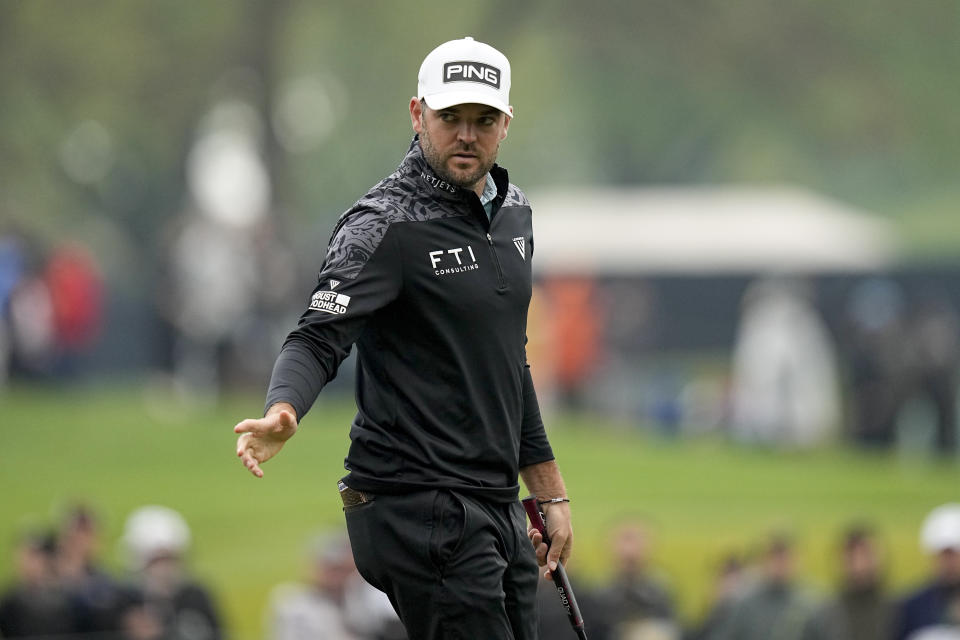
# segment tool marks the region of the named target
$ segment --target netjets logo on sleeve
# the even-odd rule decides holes
[[[433,269],[436,276],[441,276],[475,270],[479,268],[474,252],[471,246],[461,247],[445,250],[440,250],[430,251],[428,255]]]
[[[525,260],[525,241],[524,237],[517,237],[512,239],[514,245],[517,249],[523,259]]]
[[[336,315],[341,315],[346,313],[348,307],[351,299],[349,295],[339,294],[332,291],[318,291],[313,294],[309,309]]]

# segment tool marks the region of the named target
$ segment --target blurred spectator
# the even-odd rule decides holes
[[[947,625],[941,625],[924,629],[911,636],[909,640],[960,640],[960,622]],[[960,621],[960,613],[956,613],[954,618]]]
[[[184,565],[186,552],[190,542],[190,531],[182,516],[174,510],[159,506],[145,506],[134,511],[126,521],[123,540],[135,579],[122,611],[121,624],[126,637],[133,640],[220,640],[222,632],[220,618],[210,593],[201,585],[189,578]]]
[[[2,234],[0,238],[0,312],[5,312],[11,295],[17,284],[24,275],[26,267],[25,253],[22,245],[22,241],[18,236],[11,234]]]
[[[190,396],[215,398],[220,391],[222,358],[230,343],[232,332],[252,312],[255,299],[256,265],[249,259],[253,252],[248,231],[227,227],[201,216],[193,216],[188,220],[176,239],[171,251],[173,296],[168,311],[177,330],[173,354],[175,378],[179,388]]]
[[[957,403],[958,373],[960,369],[960,320],[948,297],[938,292],[928,292],[920,298],[909,319],[907,340],[912,382],[910,392],[915,395],[929,400],[936,412],[936,448],[943,452],[955,452],[957,447]]]
[[[0,636],[5,638],[65,634],[81,631],[79,610],[66,591],[57,580],[54,567],[56,544],[53,534],[29,534],[23,538],[17,550],[17,579],[0,598]]]
[[[916,640],[920,638],[949,637],[943,636],[952,625],[955,635],[960,622],[960,504],[950,503],[935,508],[925,519],[921,532],[921,544],[924,550],[933,557],[933,574],[928,582],[906,597],[899,605],[894,640]]]
[[[749,579],[746,568],[740,556],[736,554],[730,554],[723,560],[717,573],[713,591],[711,607],[705,619],[698,630],[690,635],[689,640],[701,640],[711,637],[711,634],[727,625],[736,605],[748,587]]]
[[[812,303],[809,285],[803,282],[781,278],[767,278],[753,283],[744,294],[741,320],[733,355],[732,428],[734,436],[743,441],[804,446],[821,442],[832,428],[839,424],[838,386],[834,351],[831,338]]]
[[[93,340],[99,335],[102,319],[103,286],[99,271],[88,251],[77,244],[64,244],[54,250],[46,266],[45,281],[51,294],[52,318],[56,341],[60,351],[61,363],[67,372],[71,372],[75,356],[90,346]]]
[[[261,307],[265,302],[273,312],[292,284],[293,263],[285,257],[289,250],[279,247],[270,219],[272,191],[269,169],[265,163],[261,147],[262,115],[244,98],[225,95],[216,101],[201,121],[187,163],[189,205],[171,239],[169,250],[169,291],[163,302],[164,312],[176,331],[172,353],[175,383],[181,393],[196,400],[213,400],[236,363],[230,360],[237,352],[258,349],[274,336],[266,334],[258,316],[271,315]],[[271,291],[264,300],[260,291]]]
[[[786,536],[778,535],[772,538],[765,552],[761,576],[736,603],[728,616],[705,636],[707,640],[802,640],[812,640],[821,638],[816,633],[814,614],[818,602],[805,589],[796,583],[796,568],[792,543]]]
[[[883,581],[883,564],[875,536],[869,528],[857,524],[848,530],[843,539],[841,568],[842,572],[839,595],[822,610],[818,617],[819,637],[840,640],[876,640],[888,637],[893,621],[893,605],[885,592]]]
[[[267,635],[271,640],[312,640],[319,637],[334,640],[399,640],[406,637],[403,628],[386,595],[367,584],[357,572],[349,542],[344,534],[334,537],[324,536],[317,540],[311,552],[310,565],[311,573],[306,584],[283,584],[276,587],[271,596]]]
[[[654,576],[650,565],[651,551],[651,534],[644,524],[634,521],[620,525],[614,530],[612,546],[614,552],[615,572],[612,581],[598,592],[597,599],[613,629],[610,637],[616,640],[623,640],[645,637],[669,639],[680,637],[671,597],[661,580]]]
[[[99,525],[93,510],[81,505],[77,505],[68,510],[59,531],[56,568],[58,578],[80,607],[82,631],[103,633],[119,631],[119,612],[123,599],[122,589],[117,581],[97,566],[97,556],[100,550]]]
[[[20,238],[12,234],[0,235],[0,390],[4,387],[10,371],[12,352],[12,338],[10,326],[10,301],[14,292],[25,272],[25,255]]]
[[[88,252],[78,245],[70,243],[59,246],[46,261],[40,260],[20,238],[11,235],[0,237],[0,387],[9,373],[45,377],[60,372],[73,371],[76,356],[89,348],[101,325],[103,289],[99,272]]]
[[[541,410],[546,413],[552,410],[556,404],[556,367],[554,347],[550,333],[552,318],[547,297],[543,285],[534,282],[531,294],[531,299],[528,311],[527,327],[528,341],[526,345],[527,360],[531,365],[530,373],[533,377]]]
[[[551,333],[552,356],[555,369],[555,379],[560,400],[569,408],[580,409],[585,407],[584,384],[599,362],[601,346],[603,341],[604,311],[595,282],[591,278],[570,276],[551,278],[544,285],[550,316],[552,320]]]
[[[53,306],[49,288],[44,280],[36,274],[28,273],[20,281],[11,294],[9,305],[10,333],[13,365],[17,372],[31,376],[45,376],[51,373],[56,362],[56,343]]]
[[[10,338],[7,320],[3,313],[0,311],[0,393],[6,386],[10,371],[11,349]]]
[[[871,278],[857,285],[851,293],[846,310],[846,335],[848,374],[850,379],[852,422],[852,436],[855,442],[867,446],[888,446],[894,441],[896,416],[902,403],[907,380],[903,339],[905,329],[903,292],[894,281],[882,278]]]

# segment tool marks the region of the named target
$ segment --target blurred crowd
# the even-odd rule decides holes
[[[55,530],[31,530],[22,535],[15,551],[13,581],[0,592],[0,638],[87,638],[91,640],[219,640],[225,636],[224,619],[212,590],[192,575],[187,563],[192,532],[180,513],[164,506],[150,505],[137,508],[126,520],[120,542],[126,564],[122,577],[112,574],[100,565],[101,530],[95,513],[87,506],[74,506],[67,511]],[[270,595],[265,614],[265,635],[272,640],[300,640],[323,638],[334,640],[404,640],[404,631],[386,596],[363,581],[354,565],[352,553],[345,534],[326,534],[313,541],[304,562],[305,574],[301,581],[277,585]]]
[[[64,243],[43,254],[18,234],[0,234],[0,389],[11,375],[29,379],[69,376],[77,372],[79,358],[90,346],[101,332],[104,289],[101,275],[95,261],[86,249],[78,244]]]
[[[930,448],[947,454],[957,451],[957,390],[960,383],[960,317],[945,291],[929,286],[910,295],[891,278],[871,277],[852,286],[832,333],[814,303],[814,293],[810,283],[799,279],[771,278],[758,280],[746,290],[733,360],[733,406],[731,427],[737,439],[802,446],[823,442],[837,426],[846,423],[845,435],[854,443],[866,447],[889,447],[896,443],[902,423],[909,421],[916,407],[929,408]],[[845,416],[839,390],[847,390],[847,410]]]
[[[926,276],[912,279],[877,274],[832,280],[783,275],[746,279],[715,277],[663,280],[639,275],[620,279],[567,276],[542,278],[532,300],[527,349],[542,405],[620,415],[671,436],[713,431],[750,445],[804,448],[842,440],[863,448],[909,447],[947,454],[957,453],[957,406],[960,383],[960,318],[955,281]]]
[[[960,293],[944,274],[910,278],[873,274],[836,280],[783,275],[727,280],[712,278],[661,281],[643,273],[617,279],[580,275],[542,275],[536,285],[529,320],[528,357],[532,363],[541,405],[624,416],[670,435],[714,431],[743,443],[803,448],[841,440],[863,447],[886,448],[908,445],[948,454],[957,452],[960,375]],[[123,320],[106,313],[107,285],[91,249],[72,241],[42,249],[14,230],[0,228],[0,390],[10,377],[26,380],[81,379],[93,370],[91,354],[110,346],[112,355],[101,354],[100,373],[139,368],[144,373],[167,372],[175,390],[186,399],[214,401],[224,387],[263,382],[292,317],[301,310],[296,261],[289,252],[277,251],[278,231],[261,209],[238,220],[218,211],[234,211],[230,204],[206,197],[199,178],[188,208],[173,219],[159,250],[164,257],[142,315]],[[230,106],[219,106],[211,116],[211,123],[235,122]],[[139,349],[144,360],[135,363],[116,360]],[[113,302],[113,308],[144,305],[127,299]],[[122,326],[123,321],[152,325],[149,329]],[[348,364],[340,373],[347,382],[353,374]],[[135,344],[116,344],[115,334]]]
[[[723,559],[715,573],[710,608],[701,622],[692,625],[678,617],[668,578],[654,567],[650,531],[640,522],[625,523],[614,531],[611,543],[616,560],[616,572],[609,583],[596,590],[575,589],[591,640],[960,640],[960,504],[945,504],[931,511],[921,527],[920,543],[931,559],[930,575],[924,583],[904,593],[894,593],[884,581],[888,567],[879,533],[866,524],[852,524],[840,539],[836,558],[839,580],[833,593],[822,593],[805,582],[798,568],[795,541],[786,533],[772,534],[753,559],[734,554]],[[551,584],[540,584],[541,638],[572,637],[567,617]]]
[[[0,599],[0,636],[5,638],[32,637],[83,636],[100,640],[219,640],[222,636],[221,617],[210,591],[190,576],[185,561],[190,541],[190,530],[182,516],[174,510],[159,506],[144,506],[131,513],[126,522],[122,539],[127,565],[123,578],[116,577],[102,567],[98,559],[101,539],[99,523],[93,511],[84,505],[70,508],[55,531],[30,530],[22,536],[16,550],[14,582],[6,587]]]
[[[278,585],[271,593],[266,615],[266,637],[270,640],[307,640],[326,637],[332,640],[405,640],[406,634],[386,595],[372,587],[361,578],[355,566],[352,551],[344,533],[319,536],[311,545],[305,565],[308,569],[304,580]]]
[[[752,557],[731,553],[717,565],[707,612],[696,624],[679,617],[669,577],[658,568],[651,529],[641,520],[626,520],[612,530],[610,542],[615,570],[605,583],[592,587],[572,572],[577,597],[591,640],[960,640],[960,504],[944,504],[931,511],[920,528],[920,543],[932,561],[926,581],[903,593],[894,593],[885,581],[889,566],[880,533],[866,524],[851,524],[838,542],[836,561],[838,583],[830,594],[807,584],[798,566],[795,542],[787,533],[772,534]],[[162,506],[145,506],[134,511],[127,519],[121,539],[129,571],[119,579],[98,565],[99,529],[96,517],[87,507],[70,508],[56,532],[24,534],[17,550],[15,580],[0,594],[0,638],[82,636],[96,640],[218,640],[226,635],[213,593],[190,574],[186,561],[191,531],[180,514]],[[405,633],[386,596],[364,582],[357,571],[347,537],[341,532],[321,534],[308,546],[302,579],[274,586],[264,607],[264,637],[271,640],[405,640]],[[538,596],[541,638],[574,637],[552,582],[541,581]]]

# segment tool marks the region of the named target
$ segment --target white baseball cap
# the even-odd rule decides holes
[[[418,76],[418,98],[424,99],[428,107],[435,110],[466,103],[477,103],[491,106],[512,117],[512,108],[509,104],[509,92],[511,84],[510,63],[503,54],[489,45],[475,41],[471,36],[443,43],[428,54],[421,65]]]
[[[954,503],[949,503],[940,506],[931,511],[924,521],[921,533],[921,545],[928,553],[937,553],[950,549],[960,551],[960,504]]]
[[[128,558],[133,568],[139,569],[144,567],[157,557],[167,555],[182,555],[190,545],[190,530],[185,520],[177,511],[163,506],[149,505],[139,508],[130,514],[125,524],[122,540],[129,555]]]

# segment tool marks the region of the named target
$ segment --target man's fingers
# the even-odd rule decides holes
[[[240,434],[237,440],[236,452],[241,461],[250,472],[257,477],[263,477],[263,472],[260,467],[260,463],[271,458],[282,446],[284,441],[288,439],[296,432],[297,424],[295,413],[289,410],[281,410],[272,413],[262,418],[243,420],[235,425],[234,432]]]
[[[543,567],[546,563],[547,559],[548,546],[543,542],[543,536],[536,528],[530,528],[528,531],[528,536],[535,551],[539,565]]]
[[[237,454],[241,459],[242,464],[252,473],[257,477],[262,477],[263,473],[259,466],[259,461],[256,457],[253,449],[250,445],[250,441],[253,436],[249,434],[245,434],[238,437],[237,450]]]
[[[262,433],[269,429],[272,421],[267,418],[261,418],[259,419],[246,419],[238,423],[234,428],[234,433]]]
[[[282,434],[286,432],[295,432],[298,425],[296,418],[292,412],[284,410],[258,419],[246,419],[238,423],[234,428],[234,433],[248,433],[259,436],[268,436],[272,434]],[[288,433],[285,439],[290,437],[293,433]]]
[[[547,565],[551,571],[556,569],[558,563],[560,558],[560,554],[558,550],[551,549],[547,556]]]
[[[547,566],[551,554],[550,549],[543,541],[543,535],[537,530],[533,528],[528,530],[528,535],[534,548],[537,559],[538,565],[542,567]],[[544,574],[545,579],[550,579],[552,575],[550,569],[555,569],[556,565],[555,562]]]
[[[557,536],[551,540],[551,544],[549,552],[547,556],[547,565],[551,571],[555,570],[558,562],[561,560],[561,553],[566,545],[566,541],[565,537]]]
[[[239,436],[237,443],[237,447],[236,451],[238,457],[242,457],[244,453],[247,449],[250,436],[246,434]]]
[[[297,427],[297,422],[294,416],[291,412],[286,410],[282,410],[277,415],[277,424],[282,427],[287,428]]]
[[[263,477],[263,473],[251,450],[242,452],[241,459],[245,467],[254,475],[259,478]]]
[[[548,546],[544,543],[538,534],[537,540],[533,541],[534,548],[537,559],[538,565],[542,566],[546,565],[548,550]]]

